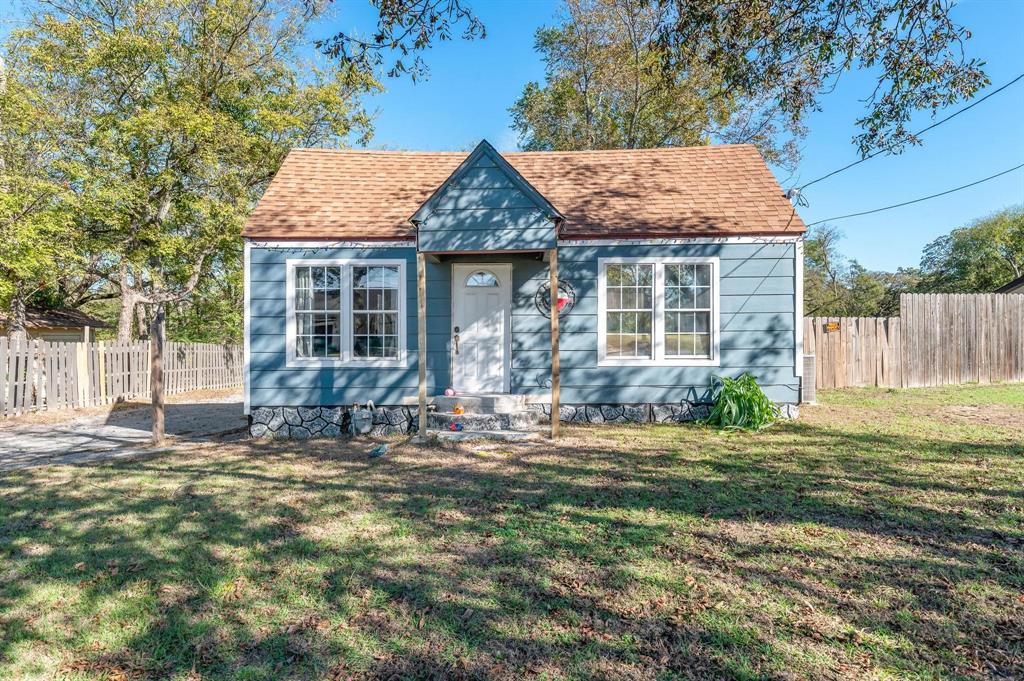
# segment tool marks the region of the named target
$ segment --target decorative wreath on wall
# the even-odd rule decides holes
[[[567,281],[560,281],[558,285],[558,295],[557,302],[559,318],[567,315],[574,308],[576,301],[576,293],[572,285]],[[550,318],[551,314],[551,303],[550,284],[544,283],[539,285],[534,299],[535,305],[539,312],[546,318]]]

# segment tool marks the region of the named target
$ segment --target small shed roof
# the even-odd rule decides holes
[[[33,329],[83,328],[87,326],[93,328],[109,328],[108,324],[103,321],[78,310],[70,308],[44,309],[31,307],[26,309],[26,327]],[[9,315],[0,314],[0,325],[7,326]]]
[[[699,147],[568,152],[521,152],[501,154],[514,169],[564,216],[562,238],[599,238],[673,236],[801,235],[806,229],[756,148],[751,145],[718,145]],[[411,239],[415,229],[408,219],[467,158],[467,152],[425,152],[295,149],[287,157],[248,222],[242,235],[252,239]]]
[[[1024,293],[1024,276],[1021,276],[996,289],[994,293]]]

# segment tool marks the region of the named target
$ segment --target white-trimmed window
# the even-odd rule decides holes
[[[598,348],[600,365],[718,366],[719,362],[718,344],[719,328],[719,267],[717,258],[655,257],[651,258],[600,258],[598,289]]]
[[[711,319],[712,315],[711,292],[711,263],[665,263],[664,268],[664,333],[665,357],[711,358]]]
[[[287,264],[287,360],[289,366],[406,366],[405,303],[405,260],[386,260],[288,259]]]
[[[605,268],[606,334],[606,356],[620,358],[651,358],[653,346],[654,290],[654,265],[649,263],[608,263]]]

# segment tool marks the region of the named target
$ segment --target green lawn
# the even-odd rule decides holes
[[[382,459],[368,460],[366,442],[201,446],[143,461],[0,473],[0,678],[130,679],[419,678],[555,679],[1024,677],[1024,385],[899,392],[858,390],[827,394],[799,420],[756,435],[719,433],[695,426],[573,428],[558,445],[472,445],[435,449],[398,444]]]

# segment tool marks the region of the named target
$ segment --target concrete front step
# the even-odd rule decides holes
[[[508,431],[525,430],[535,427],[539,423],[541,414],[532,410],[522,410],[513,412],[493,413],[475,413],[457,414],[438,412],[430,412],[427,416],[427,427],[449,431],[451,424],[461,424],[464,430],[485,431],[504,430]]]
[[[497,414],[518,412],[526,409],[526,400],[524,395],[499,393],[470,393],[452,396],[439,395],[432,398],[432,402],[439,412],[453,412],[456,406],[461,404],[467,414]]]

